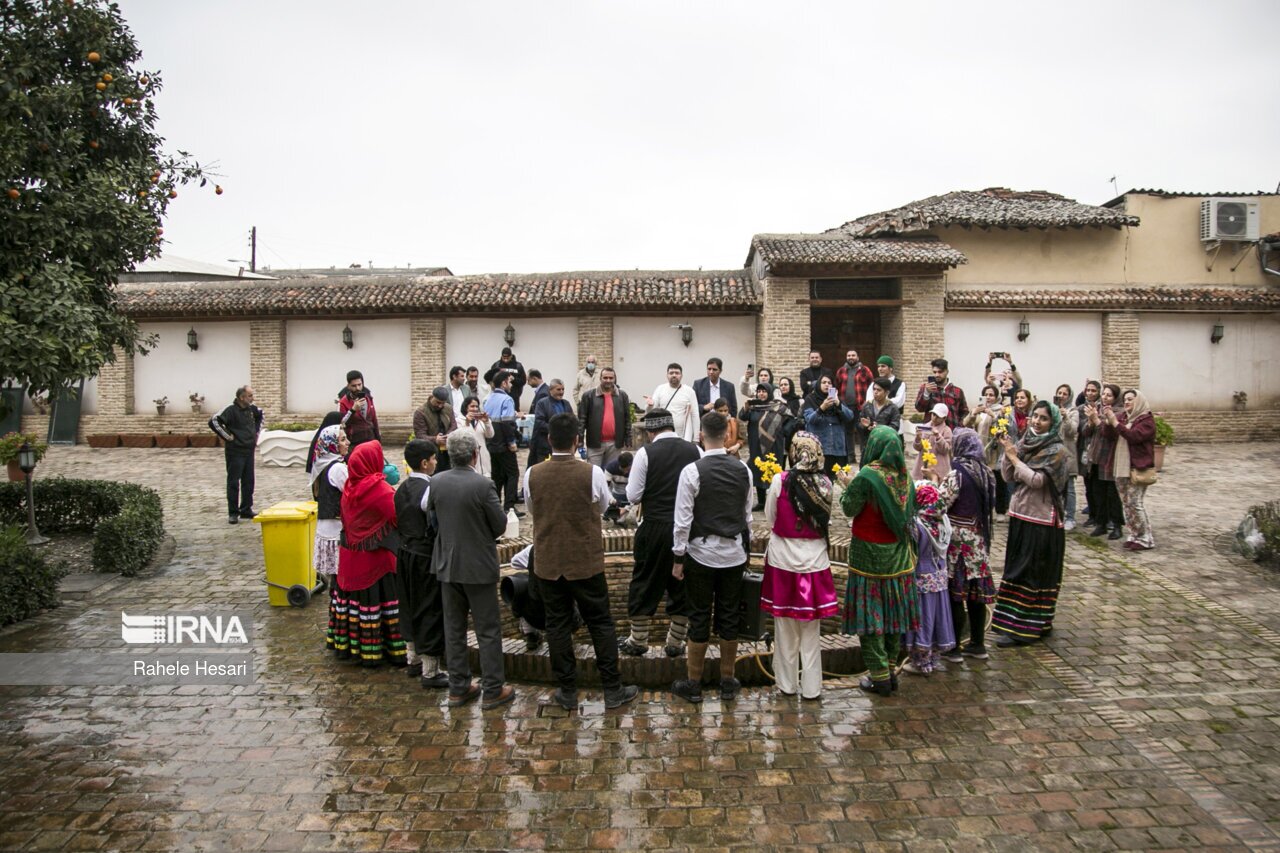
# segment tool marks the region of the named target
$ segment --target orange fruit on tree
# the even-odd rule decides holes
[[[109,73],[104,73],[102,76],[102,82],[109,83],[113,81],[113,76]]]
[[[96,82],[95,87],[98,91],[102,91],[106,89],[106,84],[103,82]]]
[[[139,84],[145,86],[149,84],[149,78],[145,76],[139,77]]]
[[[152,184],[157,184],[159,179],[158,176],[153,175],[150,180]]]
[[[100,145],[98,141],[94,140],[90,140],[88,144],[91,149],[98,149]]]
[[[177,198],[178,194],[176,190],[170,190],[169,194],[168,195],[170,199]]]
[[[138,193],[139,197],[143,198],[147,197],[148,194],[146,190],[140,190]]]
[[[223,194],[223,189],[220,185],[216,185],[215,188],[215,194],[219,195]]]
[[[127,97],[123,99],[123,104],[127,107],[131,106],[136,102],[131,98]]]
[[[99,53],[95,51],[90,51],[87,55],[88,62],[95,63],[99,62],[101,58]]]
[[[21,194],[20,191],[14,188],[10,188],[7,193],[10,198],[15,200],[19,198]]]

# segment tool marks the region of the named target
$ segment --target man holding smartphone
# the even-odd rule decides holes
[[[919,389],[915,406],[916,410],[923,413],[930,412],[937,403],[944,403],[948,409],[946,424],[953,429],[962,424],[969,411],[963,390],[949,381],[948,375],[949,362],[943,358],[936,358],[931,361],[932,373]]]

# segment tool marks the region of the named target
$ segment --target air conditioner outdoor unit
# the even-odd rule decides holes
[[[1258,202],[1240,199],[1220,198],[1209,198],[1201,201],[1201,240],[1205,242],[1216,241],[1257,241],[1260,235]]]

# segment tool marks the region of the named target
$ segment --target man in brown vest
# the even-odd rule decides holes
[[[533,518],[534,572],[545,610],[549,651],[553,673],[559,683],[552,700],[568,711],[577,707],[576,670],[572,636],[575,604],[591,636],[607,708],[615,708],[634,700],[638,694],[637,686],[622,684],[619,671],[617,642],[604,571],[601,517],[612,500],[602,469],[577,458],[579,423],[573,413],[560,413],[549,420],[549,437],[552,450],[550,461],[527,469],[524,481],[526,504]]]

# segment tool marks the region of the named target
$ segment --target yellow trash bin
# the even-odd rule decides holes
[[[272,606],[306,606],[313,594],[324,588],[317,581],[313,553],[317,511],[317,504],[313,501],[288,501],[275,504],[254,517],[254,522],[261,525],[265,568],[265,581],[268,587],[268,599]]]

